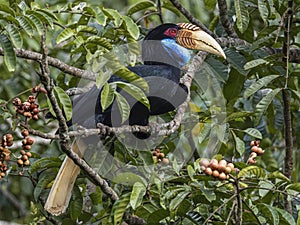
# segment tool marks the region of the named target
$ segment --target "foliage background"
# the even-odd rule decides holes
[[[226,62],[209,55],[198,74],[204,75],[211,72],[217,78],[226,103],[226,119],[222,122],[227,126],[226,139],[220,138],[220,147],[217,155],[209,157],[224,158],[233,162],[241,171],[238,175],[233,174],[230,180],[221,182],[200,172],[198,158],[202,157],[207,141],[204,130],[210,125],[213,103],[205,105],[206,96],[202,95],[200,85],[202,80],[196,76],[192,88],[191,110],[185,115],[182,128],[193,132],[176,132],[162,142],[161,147],[170,160],[170,164],[165,168],[158,165],[149,178],[130,176],[132,185],[121,185],[112,183],[112,189],[118,193],[120,200],[114,203],[104,195],[98,187],[90,194],[85,173],[81,175],[71,201],[70,208],[65,215],[54,217],[46,213],[42,206],[63,157],[59,149],[59,142],[36,137],[37,141],[32,150],[34,156],[29,167],[24,169],[23,177],[18,175],[19,169],[15,162],[19,154],[21,137],[19,123],[12,105],[12,99],[19,95],[23,100],[28,96],[32,87],[41,83],[38,73],[40,65],[35,61],[14,56],[13,47],[41,53],[40,41],[43,30],[42,24],[47,23],[47,45],[49,49],[49,56],[59,59],[69,65],[83,69],[94,67],[88,63],[100,54],[109,52],[111,48],[129,42],[134,42],[141,39],[149,29],[163,22],[178,22],[187,21],[180,11],[174,7],[171,1],[86,1],[82,4],[78,1],[28,1],[0,1],[1,45],[5,56],[1,58],[0,72],[1,82],[1,134],[13,133],[16,141],[11,149],[13,154],[8,175],[1,180],[0,219],[23,224],[60,224],[92,223],[97,224],[117,224],[124,220],[130,224],[134,224],[124,212],[144,219],[149,224],[300,224],[299,213],[300,172],[299,131],[299,58],[299,1],[265,0],[241,0],[227,1],[227,15],[235,31],[231,36],[232,42],[227,39],[228,33],[222,23],[217,3],[225,1],[200,1],[184,0],[180,2],[190,13],[219,37],[227,55]],[[172,152],[182,137],[192,139],[198,154],[189,161],[187,166],[178,170]],[[127,149],[120,145],[116,150],[118,159],[137,165],[144,163],[152,164],[151,149],[139,149],[136,157],[131,157],[132,149]],[[56,86],[66,91],[78,84],[78,78],[51,67],[51,76],[55,81]],[[288,37],[284,33],[288,18],[288,5],[293,1],[293,22],[290,29],[288,46],[295,51],[295,57],[286,64],[281,51]],[[250,150],[250,140],[262,139],[261,145],[265,151],[264,155],[258,159],[256,166],[246,165]],[[29,126],[33,129],[47,134],[55,132],[57,124],[42,118],[38,121],[29,121]],[[292,121],[292,133],[285,133],[287,110],[289,107]],[[38,99],[41,109],[50,108],[45,95],[39,95]],[[158,2],[162,5],[161,20],[158,15],[147,16],[140,20],[145,14],[157,11]],[[189,140],[182,145],[183,151],[187,151],[193,147]],[[291,146],[293,158],[287,161],[285,156]],[[128,14],[139,2],[143,2],[135,13]],[[286,144],[287,136],[292,134],[292,146]],[[192,128],[184,122],[193,120],[198,119]],[[278,49],[277,54],[270,54],[267,48]],[[65,94],[61,94],[62,103],[67,102]],[[169,174],[163,172],[169,168],[175,173]],[[285,167],[292,160],[292,170]],[[250,45],[241,44],[240,40],[247,41]],[[86,208],[86,200],[91,204],[91,208]],[[65,111],[71,111],[63,103]],[[168,119],[172,118],[170,114],[163,117]],[[133,20],[124,19],[125,14]],[[138,21],[137,26],[132,21]]]

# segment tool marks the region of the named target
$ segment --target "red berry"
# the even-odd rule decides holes
[[[205,158],[202,158],[200,161],[200,166],[208,167],[209,163],[209,160]]]
[[[211,159],[209,166],[212,170],[214,170],[218,169],[218,161],[215,159]]]
[[[226,180],[227,179],[227,175],[223,172],[219,174],[219,179],[222,180]]]
[[[219,177],[220,174],[218,170],[213,170],[212,175],[212,176],[217,177]]]
[[[34,143],[34,139],[31,137],[26,137],[25,141],[26,139],[26,144],[31,145]]]
[[[212,175],[213,172],[211,168],[209,167],[207,167],[204,172],[206,173],[204,174],[211,175]]]
[[[26,129],[24,129],[24,131],[23,129],[21,133],[23,137],[25,137],[29,135],[29,131]]]

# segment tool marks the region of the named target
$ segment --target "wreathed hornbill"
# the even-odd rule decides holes
[[[131,107],[128,123],[130,125],[147,125],[149,116],[163,114],[173,110],[185,101],[187,94],[187,87],[180,83],[181,69],[190,59],[190,53],[188,49],[201,50],[226,58],[222,49],[215,39],[195,25],[185,23],[173,24],[163,24],[155,28],[147,34],[142,43],[142,59],[144,64],[132,67],[128,67],[128,69],[142,77],[147,81],[149,88],[147,95],[150,105],[150,109],[128,94],[124,93],[126,99],[129,103]],[[103,111],[100,104],[101,92],[96,86],[77,98],[73,100],[73,122],[85,127],[90,128],[94,127],[98,122],[109,126],[121,126],[121,115],[117,108],[116,104],[112,104],[109,108]],[[45,209],[52,214],[57,215],[62,214],[66,210],[76,178],[80,171],[80,168],[74,164],[72,160],[66,157],[59,171],[52,187],[45,205]],[[75,140],[72,146],[72,150],[78,154],[82,155],[87,146],[79,139]],[[120,81],[119,77],[112,75],[109,82]],[[140,138],[147,138],[147,136],[140,136]]]

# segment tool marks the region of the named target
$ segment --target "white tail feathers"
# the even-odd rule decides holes
[[[51,189],[44,207],[47,211],[53,215],[59,215],[65,212],[68,206],[71,196],[73,187],[77,177],[80,172],[80,169],[67,155],[55,179]],[[86,149],[86,145],[78,138],[73,143],[72,147],[72,151],[76,152],[81,158]]]

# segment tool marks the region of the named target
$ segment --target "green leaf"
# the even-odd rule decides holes
[[[217,0],[205,0],[203,1],[207,10],[214,10],[216,6]]]
[[[127,30],[132,37],[136,40],[138,39],[140,35],[140,31],[138,25],[135,23],[134,22],[131,18],[127,16],[124,16],[122,17],[125,23]]]
[[[23,30],[29,35],[33,35],[33,28],[31,24],[31,23],[27,17],[23,16],[18,16],[17,18],[16,16],[16,21],[17,19],[19,23]]]
[[[161,223],[159,222],[169,216],[170,212],[167,210],[163,209],[159,209],[151,213],[148,217],[147,221],[147,225],[157,225]]]
[[[254,165],[243,168],[240,172],[239,171],[238,178],[245,177],[245,178],[252,177],[261,178],[265,178],[266,174],[265,170],[257,166],[252,166]]]
[[[192,181],[193,180],[195,179],[193,178],[195,174],[195,170],[194,170],[193,166],[189,165],[187,167],[188,174]]]
[[[275,225],[279,225],[279,215],[276,210],[277,209],[269,205],[262,203],[258,204],[257,203],[257,207],[261,210],[260,211],[265,213],[262,214],[267,216],[264,216],[270,224]]]
[[[128,172],[123,172],[125,173],[120,173],[113,178],[113,182],[119,184],[129,185],[133,185],[137,182],[144,184],[144,186],[147,186],[147,181],[142,177],[134,173]]]
[[[253,137],[258,139],[262,139],[262,135],[260,131],[254,128],[248,128],[245,130],[242,131]]]
[[[122,119],[121,118],[121,123],[123,123],[129,118],[130,112],[130,106],[127,101],[122,95],[117,92],[115,92],[115,95],[119,110],[120,110],[121,117]]]
[[[240,119],[251,116],[252,115],[254,114],[251,112],[243,111],[239,111],[241,112],[234,112],[227,116],[227,119],[226,117],[225,122],[227,122]]]
[[[213,59],[210,59],[210,64],[206,62],[202,62],[204,63],[202,64],[199,72],[201,73],[208,74],[211,76],[216,78],[217,80],[222,82],[225,83],[228,78],[228,74],[226,69],[225,71],[223,66],[220,66],[221,63],[217,60]]]
[[[113,82],[120,88],[125,91],[133,97],[144,105],[149,109],[150,109],[150,104],[148,99],[144,92],[139,88],[136,86],[132,84],[119,81],[117,82]]]
[[[281,76],[279,75],[269,75],[267,76],[262,78],[258,80],[251,84],[251,86],[246,89],[244,93],[244,97],[247,98],[254,94],[255,93],[263,87],[266,86],[275,79]]]
[[[136,182],[133,187],[130,197],[130,204],[133,209],[134,210],[135,210],[141,205],[143,198],[146,193],[146,189],[145,185],[139,182]]]
[[[29,10],[26,12],[30,15],[34,15],[37,18],[43,23],[47,24],[48,25],[53,29],[53,19],[49,16],[43,12],[39,11],[35,11]]]
[[[247,29],[250,20],[248,11],[246,6],[245,5],[245,1],[243,0],[235,0],[234,2],[235,4],[236,20],[237,27],[241,33],[244,33]]]
[[[123,21],[122,16],[117,10],[113,9],[102,8],[103,13],[110,19],[113,20],[114,23],[116,27],[120,27]]]
[[[185,199],[190,193],[190,191],[181,191],[183,192],[179,192],[176,196],[176,197],[171,200],[170,203],[169,207],[170,211],[174,211]]]
[[[55,14],[50,11],[51,10],[37,9],[36,11],[40,12],[46,15],[52,19],[52,20],[57,21],[58,20]]]
[[[291,184],[285,187],[287,188],[284,189],[288,190],[292,190],[297,192],[300,193],[300,183],[293,183],[295,184]]]
[[[14,17],[15,17],[15,13],[14,10],[11,10],[13,9],[7,6],[8,5],[0,4],[0,12],[3,12],[9,14]]]
[[[283,89],[280,88],[278,88],[273,90],[260,100],[256,106],[255,113],[255,122],[254,120],[255,125],[258,125],[261,119],[261,118],[273,100],[278,93]]]
[[[268,194],[272,192],[271,190],[275,187],[274,186],[270,181],[261,180],[260,182],[259,180],[259,195],[262,199],[264,197]]]
[[[147,92],[149,92],[149,87],[147,82],[146,81],[146,80],[139,76],[135,73],[131,71],[127,68],[123,66],[120,67],[123,67],[115,72],[114,73],[114,74],[130,82],[139,87]]]
[[[79,33],[80,32],[91,34],[96,35],[98,34],[98,32],[96,28],[84,25],[78,25],[80,26],[76,27],[76,31]]]
[[[156,5],[153,2],[149,1],[143,1],[139,2],[131,6],[128,10],[127,14],[130,15],[131,15],[139,11],[144,10],[150,7],[154,7]]]
[[[37,160],[32,163],[29,170],[30,174],[32,174],[38,171],[39,170],[44,169],[55,168],[59,168],[61,166],[62,162],[59,158],[53,157],[49,158],[42,158]]]
[[[215,199],[216,201],[216,192],[215,194],[214,190],[205,188],[204,186],[199,186],[200,191],[201,189],[201,194],[203,194],[203,195],[206,199],[207,200],[210,202],[214,201]]]
[[[273,172],[269,174],[268,173],[268,178],[274,178],[286,181],[286,182],[290,182],[290,181],[285,175],[278,171],[275,171]]]
[[[83,198],[81,192],[78,185],[74,185],[73,192],[72,200],[70,204],[69,210],[71,219],[74,221],[76,221],[78,219],[82,212],[83,206]]]
[[[27,16],[27,17],[33,26],[35,27],[39,34],[42,34],[43,29],[43,25],[42,21],[35,15],[31,14]]]
[[[10,40],[6,35],[1,34],[0,37],[1,46],[2,46],[4,53],[4,62],[9,72],[11,72],[15,71],[16,65],[16,57],[15,52],[13,48],[13,45]]]
[[[93,43],[98,45],[108,50],[111,50],[112,49],[112,45],[104,38],[103,38],[96,36],[92,36],[88,38],[87,37],[86,43]]]
[[[266,60],[262,59],[256,59],[248,62],[244,65],[244,69],[247,70],[251,69],[263,64],[267,64],[268,62]]]
[[[71,120],[72,116],[72,103],[69,97],[61,87],[55,86],[54,89],[53,89],[56,96],[60,105],[62,108],[66,117],[67,122],[68,121]]]
[[[110,84],[106,83],[105,83],[102,90],[101,95],[101,100],[100,98],[102,109],[103,111],[107,109],[112,103],[114,99],[114,90],[111,86]]]
[[[244,66],[247,62],[246,58],[241,54],[235,50],[233,49],[227,48],[229,49],[225,49],[225,52],[227,60],[233,68],[234,68],[241,74],[245,76],[250,72],[244,69]]]
[[[235,148],[239,155],[240,156],[242,156],[244,154],[245,150],[245,143],[238,137],[236,135],[232,129],[231,132],[231,133],[233,137],[235,144]]]
[[[258,0],[257,5],[258,5],[258,9],[261,17],[263,20],[265,24],[267,24],[269,13],[268,6],[267,8],[266,1],[264,0]]]
[[[95,192],[91,193],[89,196],[93,204],[94,205],[101,204],[102,202],[103,196],[102,191],[99,186],[97,186]]]
[[[105,74],[100,68],[98,71],[98,74],[96,78],[96,85],[98,89],[100,89],[107,83],[111,76],[109,73],[105,72]]]
[[[56,43],[59,44],[64,41],[65,41],[74,36],[75,33],[74,32],[71,28],[67,28],[63,30],[62,31],[59,35],[58,35],[56,39]]]
[[[33,192],[33,196],[36,201],[38,201],[39,197],[43,190],[51,184],[56,175],[56,173],[50,172],[46,172],[48,173],[39,176],[38,182],[35,187]]]
[[[8,24],[5,28],[7,31],[10,38],[10,39],[16,48],[22,48],[23,42],[22,36],[21,35],[18,29],[15,25],[11,24]]]
[[[292,215],[290,214],[285,210],[279,208],[275,208],[279,214],[280,216],[280,223],[278,224],[283,225],[296,225],[295,221]]]
[[[123,216],[128,205],[130,200],[130,193],[126,194],[128,195],[122,195],[120,199],[115,202],[112,208],[112,212],[114,220],[114,225],[120,225],[122,221],[123,217]]]

